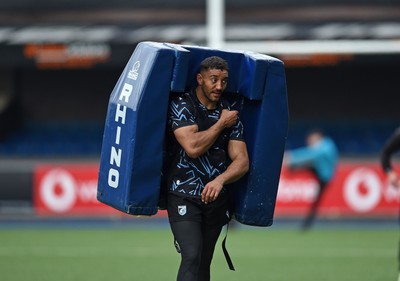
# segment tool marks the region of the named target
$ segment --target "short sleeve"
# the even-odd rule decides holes
[[[240,140],[244,141],[244,136],[243,132],[244,128],[243,129],[243,124],[239,119],[238,122],[233,126],[231,131],[230,138],[232,140]]]
[[[194,110],[192,105],[184,98],[180,96],[172,98],[170,102],[168,116],[168,123],[172,130],[179,128],[196,124],[194,116]]]

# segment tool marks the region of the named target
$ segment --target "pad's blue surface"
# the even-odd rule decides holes
[[[280,173],[283,153],[286,140],[288,121],[286,86],[283,64],[277,60],[268,57],[267,64],[267,73],[264,90],[264,94],[261,101],[252,101],[245,99],[243,109],[241,112],[241,118],[245,128],[245,137],[251,164],[248,175],[233,185],[235,191],[234,195],[235,203],[235,218],[240,222],[251,225],[268,226],[272,224]]]
[[[150,215],[157,213],[159,185],[162,166],[162,157],[163,141],[166,123],[167,106],[168,102],[175,57],[175,51],[169,47],[158,44],[146,43],[138,45],[124,70],[111,95],[106,119],[101,156],[98,187],[98,199],[103,202],[122,211],[133,214]]]
[[[245,137],[249,152],[251,164],[249,173],[239,181],[228,187],[233,191],[235,219],[244,224],[263,226],[268,226],[272,224],[280,172],[288,125],[288,116],[285,74],[282,62],[269,56],[249,52],[227,51],[200,47],[144,42],[138,45],[111,95],[106,121],[100,166],[98,193],[99,200],[124,212],[137,215],[151,215],[157,212],[162,167],[163,143],[168,105],[168,96],[170,92],[180,92],[196,86],[196,75],[200,62],[206,57],[217,55],[227,60],[230,67],[227,95],[231,94],[237,103],[235,107],[240,110],[240,115],[245,127]]]

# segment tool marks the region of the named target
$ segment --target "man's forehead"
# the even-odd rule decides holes
[[[213,68],[215,69],[210,69],[206,70],[206,73],[211,76],[223,76],[228,77],[228,71],[226,70],[217,69]]]

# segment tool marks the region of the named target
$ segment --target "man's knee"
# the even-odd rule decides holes
[[[199,251],[185,251],[183,250],[181,254],[182,259],[181,262],[178,275],[178,280],[198,280],[198,276],[201,259],[201,252]]]
[[[201,248],[196,247],[192,247],[188,249],[182,249],[182,263],[185,263],[187,266],[194,267],[198,268],[200,266],[201,258]]]

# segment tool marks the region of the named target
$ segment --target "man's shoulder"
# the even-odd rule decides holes
[[[180,119],[179,120],[179,122],[191,120],[195,120],[193,119],[197,112],[195,106],[190,98],[188,93],[180,92],[182,93],[171,93],[170,97],[169,114],[169,118],[176,120]]]
[[[190,94],[186,92],[182,92],[180,93],[171,93],[170,98],[170,103],[173,104],[178,105],[185,106],[189,105],[192,106],[192,102],[190,96]]]

